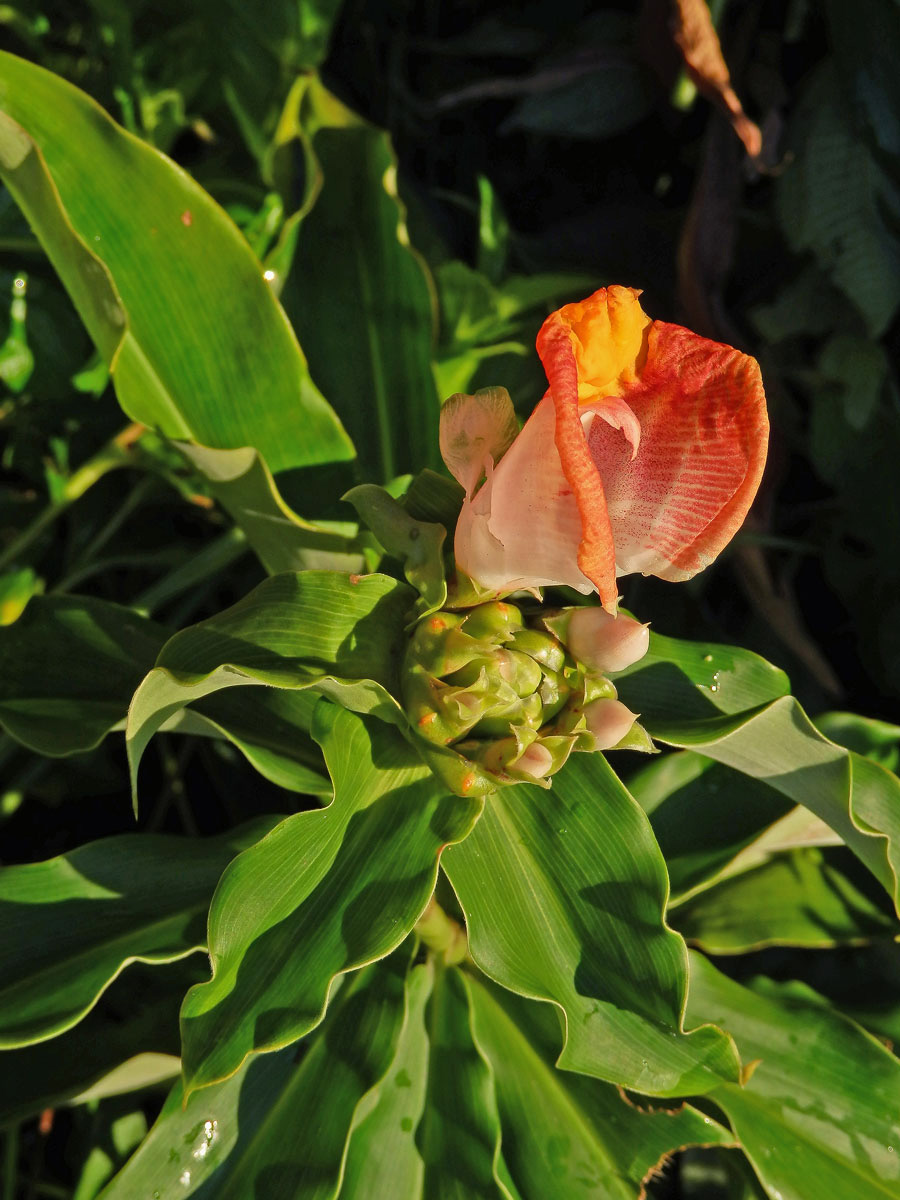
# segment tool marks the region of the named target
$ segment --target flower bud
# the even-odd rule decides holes
[[[574,750],[607,749],[617,744],[632,730],[636,718],[616,698],[616,689],[594,664],[579,663],[556,636],[557,627],[567,634],[571,620],[580,610],[569,610],[544,621],[545,629],[528,627],[520,608],[500,601],[489,601],[464,612],[440,611],[423,618],[412,632],[402,671],[403,703],[410,723],[425,742],[421,751],[434,770],[459,795],[477,795],[502,784],[526,781],[545,786]],[[646,642],[646,629],[625,617],[619,620],[637,629]],[[644,741],[630,737],[636,748],[653,749],[644,734]]]
[[[637,662],[646,654],[649,647],[649,627],[625,615],[612,616],[601,607],[579,607],[571,611],[563,636],[566,646],[576,660],[593,670],[601,672],[620,672]]]
[[[605,750],[615,747],[629,733],[637,719],[638,714],[633,713],[620,701],[612,699],[600,699],[587,704],[583,710],[583,715],[587,729],[593,737],[595,750]]]

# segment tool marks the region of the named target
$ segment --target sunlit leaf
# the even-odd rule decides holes
[[[172,436],[222,448],[255,446],[273,470],[351,457],[353,450],[345,431],[312,382],[297,341],[250,248],[224,212],[181,168],[116,125],[87,95],[34,64],[4,53],[0,61],[0,174],[40,238],[103,357],[110,365],[121,405],[132,418]]]
[[[674,1112],[643,1112],[625,1101],[614,1086],[552,1066],[558,1047],[558,1022],[550,1006],[534,1004],[486,985],[470,974],[465,981],[472,1001],[477,1042],[494,1072],[501,1123],[503,1156],[523,1200],[543,1200],[548,1196],[586,1193],[607,1200],[634,1200],[646,1179],[668,1153],[687,1145],[731,1142],[730,1132],[688,1105]]]
[[[549,792],[522,783],[491,796],[482,817],[468,838],[445,854],[444,865],[465,914],[473,959],[491,978],[521,995],[553,1001],[566,1016],[559,1065],[650,1094],[667,1095],[705,1092],[723,1078],[737,1078],[738,1064],[732,1043],[719,1031],[708,1026],[685,1034],[682,1024],[687,960],[683,940],[665,926],[663,915],[667,889],[664,864],[646,817],[599,754],[573,758],[555,778]]]
[[[815,993],[799,984],[775,985],[760,979],[752,990],[728,979],[698,954],[692,954],[689,1014],[694,1020],[712,1020],[733,1033],[744,1061],[758,1063],[745,1086],[726,1084],[710,1095],[727,1115],[747,1155],[771,1197],[781,1196],[783,1200],[809,1200],[810,1195],[842,1200],[896,1196],[900,1182],[900,1134],[897,1105],[900,1088],[900,1062],[876,1040],[849,1021],[832,1012]]]
[[[177,634],[165,644],[154,667],[135,694],[129,711],[127,737],[133,784],[144,748],[157,730],[189,705],[230,687],[251,685],[298,690],[313,688],[361,711],[374,712],[388,720],[402,722],[399,708],[385,687],[397,690],[395,679],[399,657],[397,644],[414,594],[406,586],[383,575],[349,576],[323,570],[273,576],[229,609]]]
[[[0,985],[0,1046],[8,1048],[45,1040],[69,1029],[90,1010],[106,987],[132,961],[167,963],[206,947],[206,913],[216,885],[229,860],[272,828],[275,820],[261,818],[230,833],[207,839],[191,839],[162,835],[128,835],[96,841],[45,862],[4,867],[0,873],[0,919],[5,950],[3,979]]]
[[[299,1038],[320,1022],[334,978],[388,953],[407,935],[431,896],[441,848],[466,836],[479,811],[479,802],[443,795],[427,768],[392,726],[361,718],[327,703],[316,708],[313,734],[322,746],[334,785],[334,802],[327,808],[290,816],[248,853],[239,857],[218,888],[210,914],[211,981],[189,992],[182,1012],[185,1076],[190,1091],[232,1075],[248,1055],[279,1048]]]
[[[255,1059],[226,1081],[186,1096],[180,1083],[173,1091],[143,1146],[103,1194],[105,1200],[157,1195],[160,1200],[215,1194],[218,1200],[245,1200],[252,1196],[290,1196],[292,1200],[331,1200],[337,1193],[348,1135],[360,1102],[389,1068],[404,1018],[404,983],[408,956],[401,954],[356,975],[340,989],[323,1026],[299,1055],[293,1048]]]

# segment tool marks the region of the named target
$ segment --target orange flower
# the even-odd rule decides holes
[[[548,316],[538,335],[537,346],[550,386],[518,437],[510,401],[502,389],[449,399],[441,414],[441,451],[448,466],[467,491],[454,542],[458,566],[479,584],[495,592],[564,583],[586,594],[596,589],[606,610],[616,613],[618,576],[638,571],[670,580],[687,580],[710,563],[737,532],[757,491],[766,455],[768,424],[759,367],[753,358],[674,325],[652,320],[641,310],[636,289],[612,286]]]

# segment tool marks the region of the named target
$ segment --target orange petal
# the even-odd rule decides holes
[[[618,600],[613,537],[602,480],[589,450],[579,410],[578,375],[575,354],[568,327],[556,312],[547,319],[538,334],[537,347],[550,384],[549,394],[555,408],[555,442],[563,473],[575,497],[582,527],[577,559],[579,569],[592,583],[597,590],[604,608],[615,614]],[[600,425],[623,446],[627,446],[625,439],[604,422],[594,421],[594,425]]]
[[[678,326],[655,321],[649,332],[647,358],[637,381],[624,395],[641,425],[641,447],[633,462],[621,435],[602,422],[594,421],[587,435],[588,450],[603,480],[608,511],[614,535],[616,564],[620,574],[638,571],[670,580],[686,580],[709,564],[737,532],[756,493],[765,463],[768,427],[762,383],[756,361],[727,346],[704,339]]]
[[[593,402],[607,396],[622,396],[625,388],[636,379],[646,356],[646,331],[652,321],[642,310],[638,298],[641,293],[636,289],[616,285],[600,289],[585,300],[564,306],[548,320],[566,327],[574,351],[578,376],[578,396],[582,404]]]

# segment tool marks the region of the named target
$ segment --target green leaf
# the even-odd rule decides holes
[[[248,702],[245,693],[226,690],[209,696],[193,705],[167,726],[168,731],[225,738],[238,749],[257,771],[276,785],[301,794],[330,795],[331,791],[320,749],[310,737],[312,714],[320,696],[311,691],[284,691],[272,689],[259,689],[253,692],[253,702]]]
[[[688,941],[715,955],[743,953],[772,945],[826,947],[900,935],[896,919],[878,899],[867,895],[852,876],[856,861],[844,847],[819,848],[814,847],[777,854],[759,866],[726,879],[668,912],[670,921]]]
[[[92,1011],[68,1031],[49,1040],[18,1049],[0,1052],[0,1123],[5,1124],[37,1114],[45,1108],[81,1102],[82,1097],[103,1091],[106,1095],[148,1085],[148,1073],[155,1070],[157,1079],[176,1075],[180,1069],[178,1029],[178,1010],[186,987],[197,980],[202,968],[195,957],[166,966],[136,964],[112,983]]]
[[[104,359],[110,364],[120,404],[131,417],[170,436],[222,448],[255,446],[273,471],[352,457],[352,445],[335,415],[314,386],[298,343],[250,248],[225,213],[186,173],[150,146],[122,130],[84,93],[39,67],[5,53],[0,58],[0,174],[41,240]]]
[[[415,520],[405,508],[382,489],[372,484],[364,484],[351,489],[343,498],[353,506],[387,552],[403,562],[406,580],[420,593],[425,605],[424,615],[441,607],[447,598],[447,590],[442,553],[447,531],[443,525]]]
[[[88,597],[54,595],[33,597],[18,620],[7,626],[0,626],[0,720],[8,733],[31,748],[47,755],[65,755],[93,748],[126,715],[129,700],[143,675],[149,670],[167,635],[163,627],[119,605]]]
[[[349,1140],[339,1200],[393,1200],[396,1196],[409,1200],[424,1200],[425,1164],[416,1142],[416,1135],[425,1107],[428,1087],[429,1035],[426,1025],[426,1009],[435,981],[431,963],[413,967],[407,981],[407,1013],[394,1058],[384,1077],[369,1093]]]
[[[321,192],[289,234],[297,239],[281,298],[310,357],[310,372],[337,410],[356,443],[362,477],[380,483],[427,465],[438,465],[438,400],[431,365],[435,318],[433,287],[426,265],[410,245],[404,209],[397,190],[397,163],[388,135],[357,118],[310,76],[299,81],[292,101],[294,116],[282,118],[282,139],[297,136],[307,148],[307,173],[313,163],[321,173]]]
[[[699,954],[691,954],[690,1018],[714,1021],[733,1033],[744,1061],[759,1061],[744,1087],[724,1084],[709,1096],[727,1115],[745,1152],[770,1195],[785,1200],[806,1200],[815,1195],[840,1200],[896,1196],[900,1182],[900,1122],[897,1117],[897,1098],[900,1093],[900,1062],[878,1042],[851,1022],[828,1009],[816,994],[801,984],[775,985],[760,979],[751,990],[722,976]]]
[[[290,1196],[292,1200],[330,1200],[336,1195],[343,1167],[346,1142],[361,1102],[390,1066],[404,1018],[404,987],[408,956],[402,952],[356,975],[341,988],[322,1027],[299,1055],[292,1049],[253,1060],[228,1080],[194,1094],[185,1093],[181,1085],[174,1089],[144,1144],[103,1194],[105,1200],[131,1200],[136,1196],[158,1196],[158,1200],[215,1195],[216,1200],[245,1200],[253,1196]]]
[[[468,991],[460,971],[440,969],[431,961],[413,970],[408,983],[409,1011],[392,1066],[364,1103],[365,1114],[351,1133],[340,1200],[426,1200],[433,1196],[468,1198],[484,1197],[509,1199],[510,1193],[500,1180],[506,1170],[500,1158],[500,1129],[491,1071],[474,1039]]]
[[[693,1144],[729,1143],[733,1136],[717,1122],[686,1105],[675,1111],[643,1112],[626,1102],[614,1086],[553,1067],[558,1041],[558,1023],[551,1009],[486,986],[480,979],[467,974],[466,985],[473,1005],[475,1037],[494,1074],[501,1121],[503,1156],[523,1200],[544,1200],[548,1197],[587,1194],[610,1200],[634,1200],[659,1163],[674,1150]]]
[[[629,789],[650,817],[652,828],[667,864],[672,896],[676,900],[716,878],[743,852],[755,844],[762,834],[792,811],[792,802],[772,787],[691,751],[662,755],[635,773],[629,780]]]
[[[479,802],[439,794],[433,776],[396,730],[325,703],[316,709],[314,729],[334,783],[334,802],[326,809],[296,814],[281,823],[266,839],[236,860],[218,888],[210,914],[211,981],[189,992],[182,1013],[185,1080],[189,1092],[230,1076],[250,1054],[277,1049],[299,1038],[321,1020],[334,978],[389,953],[409,932],[432,894],[441,848],[466,836],[479,811]]]
[[[262,818],[233,832],[209,839],[189,839],[163,835],[125,835],[94,842],[46,862],[4,867],[0,873],[0,937],[6,949],[3,980],[0,986],[0,1046],[10,1048],[44,1040],[67,1030],[88,1013],[109,983],[131,962],[167,963],[205,947],[205,920],[212,893],[229,860],[271,828],[275,820]]]
[[[780,224],[789,244],[797,251],[811,251],[820,267],[827,272],[860,314],[871,337],[883,335],[900,305],[900,251],[890,223],[898,219],[898,204],[894,181],[885,171],[874,148],[866,142],[855,125],[855,112],[844,101],[832,58],[823,61],[808,82],[793,117],[789,134],[789,149],[794,157],[778,180],[776,194]]]
[[[790,683],[783,672],[752,652],[718,644],[686,641],[650,632],[650,650],[639,662],[613,677],[621,700],[638,714],[651,734],[666,741],[666,730],[675,722],[679,725],[718,716],[743,712],[787,694]]]
[[[284,501],[262,456],[252,447],[229,450],[218,450],[192,443],[176,442],[178,448],[209,482],[213,495],[245,533],[248,541],[269,574],[308,569],[327,569],[355,572],[364,570],[363,555],[351,545],[355,527],[331,527],[311,523],[298,516]]]
[[[428,1083],[425,1108],[417,1133],[417,1143],[425,1165],[423,1197],[440,1196],[493,1200],[511,1200],[510,1193],[500,1180],[505,1170],[501,1162],[501,1137],[492,1074],[474,1040],[468,992],[458,969],[439,970],[426,1016],[429,1042]]]
[[[396,674],[400,653],[398,644],[414,595],[405,585],[382,575],[352,576],[322,570],[272,576],[231,608],[177,634],[164,645],[154,668],[146,677],[133,697],[126,732],[133,787],[143,750],[155,732],[187,706],[227,687],[257,685],[296,690],[312,687],[362,711],[372,711],[387,720],[402,721],[400,710],[386,688],[397,692]]]
[[[898,903],[898,877],[900,873],[900,780],[877,764],[840,747],[820,735],[795,699],[786,696],[747,714],[692,722],[648,723],[654,736],[673,745],[695,750],[769,786],[817,816],[838,835]]]
[[[597,754],[570,759],[547,792],[522,783],[494,794],[470,837],[444,856],[444,866],[466,916],[472,957],[487,975],[518,994],[552,1001],[565,1013],[566,1033],[559,1065],[649,1094],[668,1095],[706,1092],[722,1078],[736,1078],[739,1067],[732,1043],[718,1030],[708,1027],[685,1033],[682,1026],[687,960],[683,940],[665,926],[663,914],[667,891],[665,867],[646,818],[601,755]]]
[[[814,720],[816,727],[824,736],[856,753],[870,758],[887,769],[896,773],[900,762],[900,726],[890,723],[846,712],[830,712],[817,716]]]

